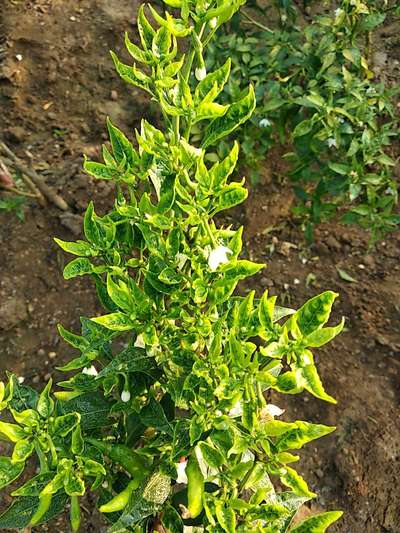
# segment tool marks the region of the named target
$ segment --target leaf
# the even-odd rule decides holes
[[[52,384],[52,379],[49,379],[44,389],[40,395],[36,408],[41,417],[46,419],[50,417],[54,410],[54,400],[50,397]]]
[[[282,483],[292,489],[296,495],[301,496],[308,498],[312,498],[316,497],[316,494],[310,491],[306,482],[297,472],[297,471],[287,466],[283,468],[279,476]]]
[[[117,162],[119,163],[126,160],[131,166],[135,161],[135,157],[133,147],[131,143],[127,138],[124,133],[112,124],[111,120],[107,117],[107,126],[109,134],[114,156]]]
[[[228,135],[249,118],[255,109],[256,101],[253,86],[250,86],[247,95],[240,100],[230,105],[228,110],[225,115],[212,121],[206,129],[203,142],[202,147],[206,148],[215,143],[220,139]]]
[[[13,463],[11,459],[12,458],[0,456],[0,489],[1,489],[8,485],[20,476],[23,471],[25,466],[25,462],[21,462]]]
[[[84,160],[84,166],[83,164],[85,172],[96,179],[113,180],[117,179],[119,176],[119,172],[115,169],[101,163]]]
[[[338,267],[336,267],[339,277],[345,281],[350,282],[357,283],[357,280],[350,275],[345,271],[342,269]]]
[[[0,529],[22,529],[28,526],[34,513],[37,509],[39,504],[39,497],[25,497],[15,501],[0,517]],[[37,525],[43,524],[62,512],[65,508],[68,496],[63,492],[53,496],[50,507]]]
[[[315,515],[306,519],[296,526],[290,530],[290,533],[324,533],[328,527],[340,518],[344,513],[340,511],[330,511]]]
[[[234,512],[231,507],[226,507],[223,501],[219,500],[215,500],[215,510],[217,519],[219,523],[223,530],[227,533],[236,533],[236,517]]]
[[[170,494],[171,486],[171,482],[169,477],[159,472],[155,472],[149,479],[144,482],[140,488],[131,495],[129,502],[118,521],[108,530],[108,533],[124,533],[147,517],[156,514],[160,509]]]
[[[223,89],[229,77],[231,66],[231,60],[232,59],[228,58],[224,65],[215,71],[208,74],[197,86],[195,92],[195,100],[197,104],[201,104],[208,94],[212,91],[213,100],[218,96]]]
[[[15,445],[12,456],[12,462],[17,463],[21,462],[24,463],[30,456],[34,450],[34,445],[32,439],[20,439]]]
[[[239,187],[235,184],[231,184],[224,188],[218,195],[216,199],[216,205],[213,205],[213,215],[223,210],[226,210],[231,208],[242,203],[248,196],[248,191],[243,187]]]
[[[133,325],[129,317],[125,314],[121,312],[115,312],[103,316],[97,317],[91,319],[92,321],[105,327],[113,331],[127,331],[133,329]]]
[[[81,256],[92,255],[92,249],[90,245],[86,242],[81,240],[74,242],[70,242],[64,241],[60,239],[54,238],[54,241],[65,251],[69,253],[74,255]]]
[[[23,439],[26,435],[22,428],[18,425],[4,422],[0,420],[0,435],[8,441],[13,442],[18,442],[18,440]]]
[[[169,533],[181,533],[184,529],[184,525],[181,517],[179,513],[172,506],[168,505],[164,511],[162,515],[162,523],[163,525]]]
[[[80,422],[80,417],[79,413],[74,412],[70,413],[55,418],[54,423],[54,433],[62,437],[66,437]]]
[[[304,341],[308,347],[320,347],[331,341],[334,338],[342,331],[345,323],[345,319],[343,317],[341,323],[334,327],[329,327],[316,330],[309,335]]]
[[[86,258],[77,258],[72,261],[65,266],[63,273],[64,279],[68,280],[78,276],[81,276],[92,273],[94,268],[91,262]]]
[[[79,413],[81,417],[81,427],[83,431],[99,428],[111,425],[113,421],[108,417],[111,405],[104,397],[103,395],[97,392],[89,392],[65,402],[61,402],[59,405],[60,414]]]
[[[297,325],[303,335],[306,336],[313,332],[314,330],[319,329],[326,323],[329,318],[332,306],[338,294],[331,291],[328,291],[316,296],[306,302],[289,320],[286,324],[290,327],[292,320]]]
[[[310,133],[313,127],[313,123],[311,119],[307,119],[297,124],[292,133],[293,138],[300,137]]]
[[[157,365],[154,357],[147,354],[146,350],[130,345],[113,358],[113,359],[98,375],[95,379],[101,379],[119,373],[139,372],[151,375],[156,368],[157,370]]]
[[[316,397],[323,400],[336,405],[337,401],[333,397],[327,394],[323,386],[314,363],[310,363],[297,371],[301,373],[301,375],[304,381],[304,388]]]
[[[311,441],[322,437],[334,431],[337,428],[318,424],[314,424],[302,421],[296,421],[295,423],[297,427],[296,429],[292,429],[282,435],[276,442],[276,447],[278,452],[293,449],[300,449],[305,444]]]
[[[171,426],[166,417],[164,410],[160,404],[154,398],[150,398],[149,403],[143,407],[139,414],[140,420],[146,427],[153,427],[157,430],[164,433],[171,435],[173,434],[173,430]]]
[[[148,92],[152,95],[152,92],[149,87],[150,80],[145,74],[140,71],[134,66],[129,66],[121,62],[114,52],[110,51],[117,72],[123,80]]]
[[[223,455],[215,448],[206,442],[203,441],[198,444],[198,448],[200,449],[202,456],[205,462],[212,468],[217,468],[221,466],[225,463],[225,459]]]
[[[14,497],[21,497],[19,496],[28,497],[36,496],[38,497],[43,489],[50,481],[54,476],[54,472],[46,472],[38,475],[32,478],[23,485],[17,489],[13,491],[11,495]]]

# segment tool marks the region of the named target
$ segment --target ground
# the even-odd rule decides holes
[[[69,350],[58,338],[55,325],[60,322],[72,330],[78,329],[79,315],[92,316],[99,312],[91,284],[86,278],[65,282],[60,274],[66,257],[53,242],[53,235],[70,241],[80,235],[81,217],[88,200],[94,199],[97,211],[102,212],[112,199],[112,190],[108,184],[93,182],[80,171],[82,152],[96,158],[105,135],[104,121],[107,114],[127,133],[137,126],[144,112],[149,119],[158,120],[155,111],[139,92],[125,86],[115,75],[108,51],[111,47],[122,55],[122,35],[125,30],[133,32],[137,2],[119,0],[117,10],[112,0],[35,0],[3,0],[0,11],[0,135],[16,153],[43,175],[51,186],[60,191],[71,207],[72,215],[67,218],[51,205],[44,210],[33,203],[26,206],[24,223],[8,213],[0,215],[0,372],[10,368],[30,384],[42,383],[51,375],[60,377],[55,367],[72,357]],[[328,392],[337,398],[338,405],[329,405],[306,395],[285,399],[275,397],[274,402],[286,408],[288,419],[303,419],[337,426],[336,432],[305,449],[300,468],[319,497],[310,509],[344,509],[344,518],[329,531],[344,533],[400,533],[400,506],[397,487],[400,476],[400,420],[398,414],[400,394],[400,287],[400,234],[391,235],[373,250],[367,250],[367,237],[361,230],[332,223],[318,227],[312,247],[305,246],[302,230],[290,218],[291,194],[289,188],[278,186],[276,177],[281,171],[279,156],[271,153],[262,183],[251,190],[250,197],[242,209],[232,214],[232,219],[245,224],[246,254],[254,260],[267,262],[266,269],[241,290],[255,289],[259,295],[266,287],[286,305],[297,306],[317,293],[331,288],[340,294],[331,323],[336,324],[343,314],[346,318],[346,331],[326,348],[318,350],[318,365]],[[103,531],[104,527],[97,517],[93,500],[86,503],[83,532]],[[68,531],[67,520],[61,516],[48,530]],[[352,282],[343,279],[343,271],[356,280]],[[33,531],[47,531],[44,526]]]

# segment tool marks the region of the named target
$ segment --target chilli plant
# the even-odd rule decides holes
[[[245,90],[249,79],[254,83],[258,107],[252,118],[243,128],[240,135],[245,165],[252,169],[253,181],[257,181],[259,169],[270,147],[275,144],[283,145],[288,152],[285,157],[289,164],[287,175],[293,184],[298,201],[294,212],[303,219],[308,238],[312,238],[312,226],[339,213],[344,223],[356,223],[370,231],[372,243],[400,225],[400,218],[396,212],[398,186],[393,171],[396,161],[391,157],[389,148],[393,138],[398,136],[398,121],[392,99],[397,90],[391,89],[376,81],[369,65],[373,44],[372,36],[375,29],[385,20],[386,12],[381,2],[354,0],[342,0],[332,12],[314,17],[301,24],[301,15],[298,8],[292,1],[276,0],[258,7],[257,20],[253,16],[254,11],[244,11],[241,16],[237,15],[233,31],[220,31],[209,49],[207,64],[211,67],[225,57],[232,58],[232,75],[225,89],[225,99],[237,97]],[[226,142],[220,141],[218,151],[221,155],[227,150]],[[264,19],[276,21],[268,28],[262,23]]]
[[[253,87],[239,100],[223,105],[216,101],[230,75],[230,61],[207,74],[202,52],[217,28],[238,10],[244,1],[211,1],[167,0],[166,4],[180,11],[179,16],[140,8],[137,21],[141,47],[126,37],[126,45],[135,62],[133,66],[125,65],[113,54],[116,69],[125,81],[146,91],[159,105],[165,122],[162,130],[144,120],[136,134],[137,148],[108,120],[111,147],[103,147],[104,163],[85,161],[85,171],[93,177],[116,182],[116,197],[113,209],[103,216],[97,215],[91,202],[84,217],[84,239],[73,242],[56,241],[65,251],[78,256],[65,267],[64,278],[91,275],[106,314],[89,319],[81,317],[82,331],[80,335],[59,327],[60,336],[79,354],[60,370],[71,374],[53,394],[51,379],[40,394],[10,374],[7,384],[0,384],[0,402],[6,418],[0,422],[0,436],[14,446],[11,456],[0,457],[0,486],[6,487],[25,473],[23,485],[13,487],[14,502],[0,517],[0,529],[41,525],[62,511],[69,501],[72,531],[79,531],[84,494],[95,492],[99,510],[110,521],[109,532],[288,532],[322,532],[342,514],[336,511],[317,514],[294,526],[293,520],[301,504],[316,496],[291,464],[300,458],[293,453],[307,443],[330,433],[335,428],[303,421],[282,421],[283,410],[269,402],[273,391],[294,395],[304,390],[329,403],[336,402],[324,389],[316,369],[312,348],[322,346],[338,334],[344,324],[325,328],[336,294],[328,291],[311,299],[297,311],[277,306],[275,296],[233,295],[238,282],[259,272],[265,266],[239,257],[242,246],[242,229],[216,225],[213,216],[242,202],[248,196],[243,182],[229,180],[238,159],[238,145],[234,143],[227,157],[209,166],[205,158],[209,148],[248,119],[255,107]],[[192,127],[200,122],[207,124],[200,144],[190,145]],[[39,460],[36,474],[26,481],[34,459]]]

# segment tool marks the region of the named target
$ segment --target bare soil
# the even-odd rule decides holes
[[[82,153],[97,158],[102,140],[106,139],[104,123],[107,115],[129,134],[144,114],[151,120],[158,120],[154,110],[140,92],[126,86],[116,77],[108,51],[111,47],[124,57],[122,34],[126,30],[133,32],[138,2],[103,0],[2,0],[0,7],[0,135],[19,156],[34,167],[70,203],[72,214],[68,218],[50,205],[45,210],[30,202],[25,209],[25,223],[8,213],[0,213],[0,371],[12,370],[31,384],[41,384],[51,375],[58,379],[57,366],[71,357],[70,350],[58,340],[55,324],[60,322],[72,330],[78,330],[79,316],[95,316],[99,310],[90,281],[82,278],[65,283],[61,274],[66,257],[53,242],[53,235],[69,241],[79,237],[83,213],[88,201],[93,198],[100,214],[112,202],[113,190],[107,183],[94,182],[81,172]],[[306,448],[301,463],[301,470],[319,495],[311,510],[344,509],[344,518],[330,530],[334,533],[400,533],[400,421],[399,417],[400,375],[400,234],[391,235],[372,251],[367,252],[367,237],[360,229],[332,223],[318,227],[313,246],[305,246],[302,231],[290,217],[291,189],[276,182],[282,171],[279,154],[271,153],[268,159],[264,178],[242,209],[231,214],[233,221],[244,223],[246,230],[246,252],[249,257],[267,262],[267,269],[242,290],[253,288],[260,294],[265,288],[278,295],[281,304],[297,306],[317,293],[331,288],[341,294],[331,323],[337,323],[342,315],[346,316],[347,331],[327,347],[318,351],[319,369],[328,391],[338,399],[338,405],[329,405],[306,395],[285,399],[280,396],[274,400],[286,408],[288,417],[336,425],[336,433]],[[104,525],[97,516],[94,501],[88,500],[82,532],[104,531]],[[33,531],[68,531],[67,518],[61,517],[47,528],[42,526]],[[338,273],[338,267],[354,278],[354,282],[345,281]],[[389,54],[396,45],[390,40]],[[2,506],[9,502],[4,496]]]

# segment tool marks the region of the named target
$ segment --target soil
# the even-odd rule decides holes
[[[53,235],[69,241],[79,237],[83,213],[89,199],[93,199],[100,214],[109,206],[113,196],[112,187],[105,183],[94,182],[80,171],[83,152],[95,159],[99,154],[101,141],[106,138],[104,123],[107,115],[127,133],[137,126],[144,113],[149,120],[158,120],[155,111],[141,93],[127,86],[117,78],[107,51],[112,48],[124,57],[122,35],[125,30],[133,32],[138,1],[120,0],[117,9],[113,0],[3,0],[0,10],[0,135],[21,158],[35,168],[55,190],[59,191],[72,208],[68,217],[49,204],[45,210],[32,202],[25,205],[25,222],[21,222],[12,214],[0,212],[0,372],[11,369],[29,384],[41,384],[52,375],[57,380],[60,376],[55,367],[71,358],[70,350],[59,340],[55,325],[60,322],[69,329],[78,330],[80,315],[93,316],[100,312],[91,283],[85,277],[65,282],[60,274],[67,258],[52,241]],[[327,390],[337,398],[339,405],[328,405],[305,394],[291,398],[276,397],[274,401],[287,409],[288,418],[304,419],[337,426],[337,432],[304,449],[301,470],[319,496],[309,509],[344,509],[344,518],[329,531],[344,533],[400,533],[399,483],[400,475],[400,425],[399,412],[400,390],[400,261],[400,234],[390,235],[372,251],[368,251],[366,234],[360,229],[331,223],[317,227],[314,244],[309,248],[305,245],[302,231],[290,217],[290,206],[293,200],[290,188],[278,184],[277,177],[283,172],[278,153],[269,156],[264,178],[251,194],[243,209],[233,213],[232,218],[245,224],[247,256],[267,263],[267,268],[242,291],[254,288],[259,295],[265,288],[278,295],[281,304],[295,307],[322,290],[334,290],[340,294],[331,323],[337,323],[343,314],[346,318],[346,331],[326,348],[318,350],[318,366]],[[94,501],[88,500],[82,529],[85,533],[106,530],[94,509]],[[61,517],[47,527],[42,526],[32,531],[68,531],[67,517]],[[343,271],[355,279],[352,283],[343,279]],[[390,40],[389,55],[394,45]],[[5,495],[2,506],[9,502]]]

